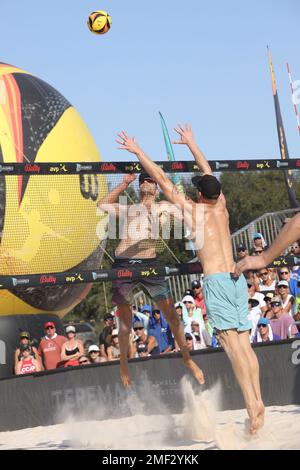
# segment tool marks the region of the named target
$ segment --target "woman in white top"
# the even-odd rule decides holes
[[[293,319],[293,312],[294,298],[289,292],[289,285],[288,281],[282,280],[280,280],[277,284],[276,286],[280,297],[282,302],[283,312],[289,314]]]
[[[271,292],[275,293],[276,284],[276,280],[272,280],[271,273],[271,271],[267,268],[263,268],[258,271],[259,282],[258,283],[258,288],[259,292]]]

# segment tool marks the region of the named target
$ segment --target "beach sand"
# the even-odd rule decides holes
[[[70,414],[64,423],[55,425],[0,433],[0,450],[9,449],[67,449],[97,449],[101,450],[128,449],[186,450],[219,449],[243,450],[258,449],[300,449],[300,406],[293,405],[283,406],[271,406],[266,409],[266,418],[264,428],[260,430],[256,436],[250,436],[247,430],[247,415],[245,410],[236,410],[218,411],[218,407],[220,392],[219,386],[201,393],[195,394],[189,381],[184,378],[181,384],[184,395],[184,408],[182,414],[170,414],[160,406],[159,414],[146,415],[141,412],[147,404],[147,397],[135,398],[132,416],[115,419],[108,419],[96,421],[84,421],[76,422]],[[140,412],[135,411],[140,408]]]

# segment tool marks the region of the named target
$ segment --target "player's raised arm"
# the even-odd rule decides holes
[[[121,183],[118,185],[110,192],[105,196],[97,201],[98,208],[104,211],[109,213],[113,213],[119,215],[120,206],[118,202],[119,197],[128,187],[136,178],[136,175],[132,174],[126,174],[123,179]]]
[[[161,168],[147,156],[137,143],[134,137],[130,138],[125,131],[118,134],[119,140],[116,142],[121,145],[118,147],[122,150],[126,150],[136,155],[145,171],[147,172],[160,187],[164,193],[167,198],[173,203],[182,207],[186,203],[186,199],[184,195],[179,193],[177,189],[169,179]]]
[[[178,124],[178,127],[174,129],[180,136],[180,140],[172,142],[175,144],[187,145],[193,155],[198,166],[200,171],[201,171],[205,174],[212,174],[211,168],[207,160],[197,144],[194,137],[191,126],[190,124],[186,124],[184,128],[181,124]]]
[[[270,247],[259,256],[257,257],[247,257],[237,263],[235,273],[238,275],[247,270],[256,270],[264,267],[269,265],[274,259],[281,255],[284,250],[294,242],[300,238],[300,213],[295,216],[285,225],[276,238]]]

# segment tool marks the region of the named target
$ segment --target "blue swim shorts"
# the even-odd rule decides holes
[[[232,273],[216,273],[205,277],[203,286],[205,303],[209,320],[212,326],[218,330],[223,331],[231,329],[235,329],[239,331],[246,331],[252,329],[252,323],[249,317],[248,304],[248,295],[247,284],[244,276],[242,274],[239,278],[235,278]]]

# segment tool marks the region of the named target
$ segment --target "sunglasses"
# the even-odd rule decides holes
[[[278,302],[272,303],[271,301],[271,307],[280,307],[281,305],[282,304]]]
[[[259,330],[260,328],[264,328],[268,326],[267,325],[261,324],[259,325],[258,326]]]
[[[143,180],[140,184],[140,185],[144,183],[145,181],[149,183],[157,185],[155,184],[157,184],[155,180],[154,182],[154,180],[150,178],[147,178]]]
[[[182,303],[187,304],[188,303],[189,304],[193,304],[193,302],[189,301],[185,301]]]
[[[89,355],[90,354],[97,354],[100,352],[98,351],[90,351]]]
[[[280,272],[280,275],[287,275],[290,273],[285,271],[284,272]]]
[[[279,289],[286,289],[289,287],[285,286],[278,286]]]
[[[50,329],[54,329],[56,327],[52,326],[48,326],[47,325],[46,330]]]
[[[192,341],[192,338],[186,338],[186,341]]]
[[[268,272],[264,272],[259,274],[260,276],[264,276],[270,274]]]
[[[82,361],[79,361],[79,364],[85,364],[89,362],[86,360]]]
[[[137,327],[139,328],[134,328],[134,331],[142,330],[145,328],[141,327]]]

